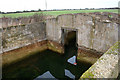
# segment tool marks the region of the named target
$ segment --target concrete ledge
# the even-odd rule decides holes
[[[118,42],[113,46],[105,53],[104,54],[104,55],[100,57],[94,65],[93,65],[84,73],[83,74],[80,78],[80,79],[83,78],[117,78],[118,74],[118,52],[119,54],[118,49],[118,44],[120,44],[120,41]]]
[[[79,46],[78,49],[77,60],[80,61],[81,61],[93,64],[101,57],[103,53],[101,52],[99,52],[95,50],[91,49],[81,46]]]
[[[1,54],[2,56],[2,63],[3,67],[11,64],[21,60],[25,58],[35,54],[35,53],[40,52],[44,50],[49,49],[59,53],[63,53],[64,51],[62,50],[64,50],[62,46],[63,45],[61,45],[58,43],[51,41],[44,40],[33,44],[28,45],[20,48],[11,50],[7,52],[3,52],[5,53]]]
[[[56,42],[48,40],[50,41],[47,42],[48,48],[48,49],[62,54],[64,53],[64,49],[63,45],[60,44]]]

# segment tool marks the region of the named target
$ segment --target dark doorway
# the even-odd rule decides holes
[[[65,37],[65,45],[74,45],[75,47],[76,43],[76,31],[71,31],[67,33]]]
[[[78,31],[66,31],[64,37],[64,48],[65,52],[64,50],[65,54],[65,58],[66,60],[72,57],[73,56],[77,56],[77,51],[76,38],[76,32]]]

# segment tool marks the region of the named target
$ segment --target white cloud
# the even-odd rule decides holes
[[[97,8],[112,7],[117,7],[118,5],[118,1],[120,0],[47,0],[47,9],[73,9],[88,8]],[[12,11],[16,11],[29,10],[36,10],[40,8],[41,9],[46,9],[45,4],[45,0],[3,0],[1,1],[0,2],[0,11],[8,12]]]

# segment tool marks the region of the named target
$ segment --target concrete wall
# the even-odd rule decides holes
[[[77,42],[79,46],[83,46],[89,48],[94,49],[98,51],[104,52],[108,50],[114,43],[118,41],[118,25],[119,25],[117,21],[118,21],[117,14],[113,14],[113,17],[111,18],[109,18],[109,15],[106,15],[102,13],[96,14],[92,13],[88,14],[83,13],[79,14],[73,14],[61,15],[56,18],[52,19],[48,19],[46,22],[46,26],[47,38],[51,40],[56,41],[60,43],[61,43],[62,39],[61,41],[62,34],[61,36],[62,33],[61,28],[65,28],[76,29],[78,30],[77,41]],[[114,21],[111,20],[114,19]]]
[[[2,53],[2,29],[0,29],[0,53]]]
[[[19,17],[15,18],[7,17],[0,18],[0,28],[3,27],[4,28],[12,26],[23,25],[29,24],[37,22],[45,21],[45,19],[54,18],[54,16],[48,15],[44,15],[41,13],[42,14],[37,15],[39,14],[34,14],[33,16],[23,17]]]
[[[119,46],[120,42],[116,42],[118,43],[114,43],[116,44],[110,48],[107,52],[98,59],[94,65],[93,65],[84,73],[83,74],[81,77],[82,78],[117,78],[118,77],[119,69],[118,71],[119,67],[118,63],[119,57],[118,56],[119,52],[118,49],[119,51]]]
[[[0,28],[2,28],[2,23],[3,25],[1,17],[0,20]]]
[[[2,27],[0,29],[0,53],[2,53]],[[2,26],[2,20],[1,18],[0,21],[0,26]]]
[[[3,52],[7,51],[21,47],[25,46],[26,45],[38,42],[42,40],[46,39],[46,28],[45,26],[46,24],[42,22],[38,22],[40,23],[36,23],[25,25],[14,26],[8,27],[3,29],[3,40],[2,38],[3,42],[2,40],[3,48]]]
[[[46,35],[48,40],[51,40],[56,41],[60,43],[61,43],[61,27],[59,27],[57,22],[55,17],[54,19],[50,19],[46,21]]]
[[[62,30],[60,29],[65,28],[70,29],[77,30],[77,43],[79,47],[82,46],[99,51],[104,52],[108,50],[117,40],[118,42],[118,25],[119,27],[118,20],[118,15],[113,13],[81,13],[79,14],[71,14],[61,15],[56,18],[47,19],[46,22],[46,26],[45,24],[41,24],[41,20],[38,16],[38,19],[36,16],[23,18],[2,18],[2,21],[1,18],[3,29],[4,27],[3,36],[4,42],[8,42],[2,47],[8,46],[11,50],[13,46],[14,47],[17,47],[21,45],[31,43],[31,41],[34,42],[34,41],[44,39],[40,37],[46,35],[46,38],[49,40],[55,41],[56,42],[61,43],[62,39]],[[9,50],[8,48],[4,48],[4,50]],[[24,36],[24,44],[22,41]],[[109,15],[112,15],[112,17],[109,17]],[[12,44],[13,42],[15,44]],[[40,27],[43,26],[45,27]],[[43,35],[41,34],[44,33]],[[9,44],[10,42],[11,44]]]
[[[0,53],[2,53],[2,29],[0,29]],[[2,74],[1,76],[2,72],[2,55],[0,55],[0,79],[2,79]],[[0,26],[2,24],[1,20],[0,22]]]
[[[3,27],[4,28],[12,26],[23,25],[30,24],[31,23],[40,22],[44,20],[44,19],[48,17],[44,15],[43,17],[43,14],[38,14],[40,15],[35,14],[35,15],[27,17],[19,17],[15,18],[7,17],[0,18],[0,21],[2,21],[2,26],[0,22],[0,28]]]

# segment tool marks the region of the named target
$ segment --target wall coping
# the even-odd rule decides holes
[[[118,51],[118,46],[120,43],[120,41],[119,41],[114,44],[116,45],[114,45],[106,52],[95,62],[97,63],[95,63],[84,73],[83,74],[80,78],[117,78],[118,76],[118,72],[119,74],[118,69],[118,58],[119,60],[118,56],[119,52]]]

